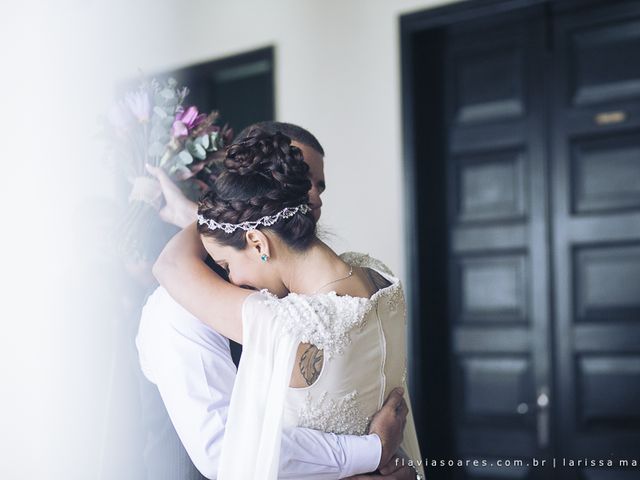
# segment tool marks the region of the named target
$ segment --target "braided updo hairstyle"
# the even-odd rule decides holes
[[[268,215],[274,215],[286,207],[296,207],[309,201],[308,195],[311,185],[308,175],[309,166],[304,162],[302,151],[291,144],[290,138],[278,132],[269,134],[256,127],[243,139],[229,146],[226,152],[224,163],[225,169],[218,177],[210,190],[201,197],[198,207],[198,213],[207,219],[235,224],[247,221],[254,221]],[[305,214],[299,212],[289,218],[282,218],[267,228],[279,235],[286,244],[295,250],[302,251],[308,247],[315,237],[315,221],[310,211]],[[246,247],[246,231],[239,229],[232,233],[227,233],[219,229],[211,230],[205,225],[198,224],[198,230],[201,235],[214,238],[219,244],[242,249]]]

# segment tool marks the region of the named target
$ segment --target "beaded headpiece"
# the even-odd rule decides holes
[[[311,209],[307,204],[302,204],[296,207],[286,207],[274,215],[268,215],[254,221],[247,221],[236,224],[228,223],[219,223],[212,219],[208,219],[199,213],[197,217],[199,225],[206,224],[210,230],[215,230],[220,229],[227,233],[232,233],[239,229],[247,231],[255,229],[260,226],[271,226],[279,220],[285,218],[289,218],[299,212],[306,215]]]

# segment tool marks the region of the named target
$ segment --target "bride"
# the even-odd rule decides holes
[[[401,448],[408,459],[421,459],[406,386],[405,303],[400,283],[383,264],[361,254],[338,255],[316,237],[316,223],[308,205],[308,168],[299,149],[285,136],[256,130],[226,151],[225,170],[199,202],[197,222],[176,235],[165,248],[154,266],[154,273],[166,290],[190,312],[226,337],[243,344],[243,354],[231,400],[218,477],[222,479],[277,479],[281,429],[285,427],[301,426],[339,434],[364,435],[371,418],[394,388],[403,386],[409,411]],[[208,253],[227,272],[231,283],[225,282],[204,263]]]

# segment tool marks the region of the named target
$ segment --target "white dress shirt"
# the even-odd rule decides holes
[[[236,374],[236,368],[231,358],[228,340],[201,322],[182,307],[160,286],[148,299],[143,310],[136,342],[141,368],[146,378],[157,386],[172,422],[188,454],[199,471],[210,480],[216,478],[230,399]],[[290,428],[283,431],[281,450],[279,479],[337,479],[375,470],[380,460],[381,444],[378,435],[353,436],[332,434],[305,428]]]

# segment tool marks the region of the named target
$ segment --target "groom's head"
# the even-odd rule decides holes
[[[235,139],[234,142],[245,139],[253,128],[258,128],[266,133],[272,135],[279,132],[285,135],[291,139],[293,145],[297,146],[303,153],[304,161],[309,165],[309,177],[312,185],[309,191],[309,202],[312,209],[315,220],[317,221],[321,214],[322,201],[320,196],[326,188],[324,174],[324,150],[316,137],[307,130],[299,126],[289,123],[273,121],[265,121],[253,124],[241,131]]]

